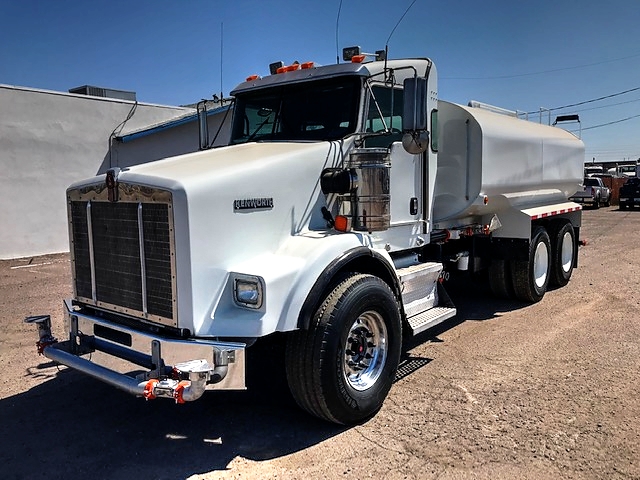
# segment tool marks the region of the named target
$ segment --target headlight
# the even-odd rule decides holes
[[[234,283],[234,300],[238,305],[250,308],[257,309],[261,308],[263,301],[263,281],[258,277],[252,276],[236,275]]]

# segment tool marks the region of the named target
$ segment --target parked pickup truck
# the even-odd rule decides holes
[[[611,201],[611,193],[609,188],[605,186],[601,178],[597,177],[585,177],[583,184],[583,190],[577,192],[568,199],[578,203],[591,205],[595,208],[599,208],[600,205],[609,206]]]
[[[627,180],[624,185],[620,187],[619,194],[619,206],[621,210],[628,208],[631,208],[635,205],[640,205],[640,178],[634,177]]]

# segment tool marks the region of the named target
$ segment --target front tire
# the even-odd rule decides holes
[[[550,257],[550,241],[549,236],[544,228],[538,226],[533,229],[529,250],[529,259],[524,261],[516,260],[511,263],[513,284],[515,297],[520,300],[531,303],[535,303],[541,300],[546,292],[550,277],[551,264]]]
[[[318,309],[308,330],[300,330],[291,334],[287,343],[286,358],[287,379],[294,398],[301,408],[322,419],[339,424],[357,424],[373,416],[381,407],[392,385],[400,358],[401,348],[401,321],[396,298],[387,284],[376,276],[355,273],[337,285]]]

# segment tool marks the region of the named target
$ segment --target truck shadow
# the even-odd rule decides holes
[[[444,341],[438,337],[443,333],[467,321],[483,321],[498,318],[498,314],[526,307],[526,303],[511,299],[501,299],[494,296],[488,286],[488,280],[484,278],[472,278],[467,274],[453,274],[445,286],[446,290],[457,310],[456,316],[432,328],[415,336],[403,339],[403,354],[395,380],[397,382],[429,364],[433,360],[429,358],[417,357],[412,356],[410,352],[418,346],[427,343],[439,343]]]
[[[76,372],[43,364],[24,375],[52,377],[43,383],[21,394],[0,400],[0,409],[4,434],[3,447],[0,451],[0,462],[3,466],[3,478],[15,479],[40,478],[54,479],[85,478],[101,479],[160,478],[186,478],[194,474],[227,469],[230,462],[237,456],[256,461],[274,458],[307,448],[346,430],[316,419],[299,410],[281,389],[234,392],[208,392],[197,402],[178,405],[166,400],[148,402],[121,392]]]
[[[451,275],[451,279],[446,283],[445,287],[449,295],[457,310],[457,314],[452,321],[442,325],[442,328],[451,328],[456,325],[468,320],[488,320],[496,317],[498,312],[505,312],[517,310],[527,306],[528,304],[518,300],[512,299],[497,298],[491,291],[488,284],[488,278],[480,276],[476,278],[468,278],[472,275],[465,273]]]
[[[300,410],[290,396],[283,373],[284,357],[281,342],[257,347],[255,354],[270,359],[256,370],[248,372],[249,389],[244,392],[209,392],[197,402],[178,405],[166,400],[146,402],[71,370],[57,367],[42,356],[42,363],[22,374],[16,373],[14,378],[40,379],[40,384],[18,395],[0,400],[0,416],[6,436],[0,455],[4,478],[90,478],[128,479],[136,476],[144,478],[185,478],[198,473],[227,470],[236,456],[255,461],[277,458],[308,448],[345,431],[347,427],[335,426],[317,419]],[[495,317],[497,311],[514,310],[524,306],[521,302],[503,300],[487,301],[487,292],[481,284],[469,289],[469,282],[453,280],[446,288],[458,309],[457,316],[420,335],[405,341],[403,357],[396,378],[396,382],[429,365],[432,359],[410,356],[412,347],[425,342],[438,342],[440,334],[468,320],[483,320]]]

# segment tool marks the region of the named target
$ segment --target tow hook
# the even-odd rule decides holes
[[[37,351],[39,355],[43,355],[44,349],[49,346],[58,342],[58,340],[52,335],[51,328],[51,322],[50,315],[38,315],[25,318],[24,323],[35,324],[37,325],[39,335],[39,339],[36,343]]]

